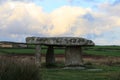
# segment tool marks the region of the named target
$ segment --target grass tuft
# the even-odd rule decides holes
[[[5,59],[7,58],[1,58],[0,61],[0,80],[41,80],[42,78],[42,76],[41,76],[39,68],[32,63],[16,61],[16,60],[9,58]]]

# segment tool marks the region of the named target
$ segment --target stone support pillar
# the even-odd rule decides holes
[[[38,67],[41,67],[41,45],[36,45],[36,51],[35,58],[35,62]]]
[[[51,65],[55,64],[55,61],[54,50],[53,46],[48,46],[48,49],[46,55],[46,65]]]
[[[66,46],[65,55],[65,66],[69,66],[67,67],[71,66],[72,67],[79,66],[83,65],[82,52],[82,48],[79,46],[68,46],[67,48]]]

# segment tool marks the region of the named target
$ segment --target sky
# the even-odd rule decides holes
[[[36,36],[37,37],[81,37],[89,39],[93,41],[97,45],[120,45],[120,0],[0,0],[0,41],[6,41],[25,42],[26,37]]]

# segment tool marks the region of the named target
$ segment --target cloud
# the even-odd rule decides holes
[[[88,6],[94,6],[102,1],[98,0],[65,0],[71,5],[75,5],[79,6],[82,5],[90,7]]]
[[[58,36],[60,33],[60,35],[63,34],[63,35],[67,32],[69,32],[77,20],[77,18],[82,16],[88,12],[89,12],[89,9],[84,9],[79,7],[75,7],[65,6],[63,7],[62,7],[53,11],[50,15],[51,19],[51,22],[53,26],[53,29],[51,30],[50,31],[51,34],[56,35],[57,32]]]
[[[66,0],[71,3],[74,2],[98,2],[98,0]]]
[[[46,18],[46,13],[43,12],[41,7],[36,6],[35,4],[29,3],[30,4],[26,3],[23,3],[19,2],[15,3],[11,2],[9,2],[5,4],[0,8],[0,27],[1,25],[0,29],[2,32],[0,33],[4,33],[9,35],[14,34],[24,35],[25,34],[39,34],[39,32],[44,33],[44,28],[43,30],[41,29],[45,26],[43,26],[45,23],[45,21],[47,17]]]
[[[0,4],[3,4],[7,2],[20,2],[29,3],[36,2],[40,2],[44,0],[0,0]]]
[[[0,38],[1,39],[4,37],[10,37],[8,38],[12,40],[12,39],[22,41],[21,38],[24,38],[28,36],[68,36],[85,37],[93,40],[98,44],[108,44],[112,41],[112,37],[105,37],[114,32],[115,35],[118,35],[116,34],[120,32],[115,30],[120,29],[120,14],[118,14],[120,9],[120,5],[110,5],[109,3],[105,3],[98,6],[98,9],[100,10],[95,11],[91,8],[86,8],[71,6],[64,6],[57,8],[53,11],[51,13],[47,13],[41,8],[43,7],[38,6],[32,2],[28,3],[20,1],[17,0],[17,2],[12,0],[13,1],[8,1],[1,5],[0,6],[0,30],[1,34],[0,35],[2,38]],[[120,36],[116,36],[114,38],[114,43],[110,43],[112,44],[116,44],[119,43],[120,38],[116,38]],[[27,1],[29,0],[25,0],[23,1]]]
[[[36,6],[35,4],[29,3],[29,4],[18,2],[14,4],[15,3],[11,2],[7,3],[0,8],[0,13],[4,15],[1,15],[0,17],[1,21],[1,25],[2,27],[0,29],[2,30],[3,34],[4,32],[10,34],[30,34],[34,35],[39,34],[45,34],[49,36],[55,36],[64,35],[67,31],[68,33],[70,29],[75,22],[76,22],[77,18],[85,14],[90,10],[88,9],[86,9],[86,10],[82,8],[76,7],[65,6],[57,9],[52,12],[49,14],[44,12],[41,7]]]

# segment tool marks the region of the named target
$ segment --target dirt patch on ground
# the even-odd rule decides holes
[[[83,55],[84,63],[100,64],[101,66],[101,64],[112,65],[120,64],[120,57],[112,57],[102,56],[88,55]],[[35,62],[35,56],[33,55],[0,55],[0,58],[7,58],[5,59],[10,58],[11,58],[15,60],[19,60],[23,62],[25,61],[26,62]],[[60,54],[59,55],[55,55],[56,62],[65,62],[65,56]],[[44,64],[45,60],[45,56],[43,53],[42,57],[42,61]]]

